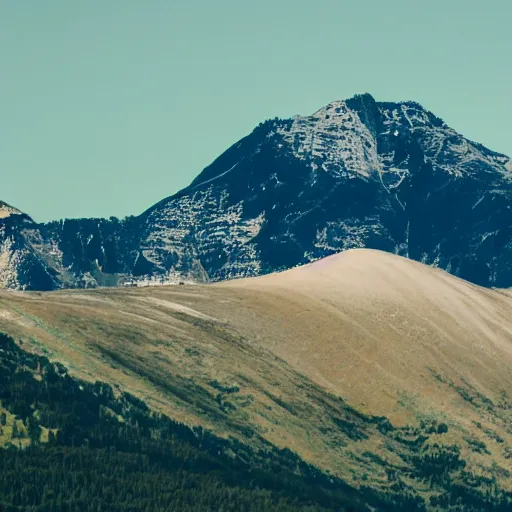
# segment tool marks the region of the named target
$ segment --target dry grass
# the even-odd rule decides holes
[[[367,428],[368,438],[355,442],[333,428],[332,418],[348,414],[343,403],[330,395],[339,396],[361,411],[390,418],[395,424],[442,421],[449,425],[449,433],[438,437],[440,441],[463,443],[464,437],[483,441],[492,455],[475,454],[464,444],[464,454],[477,472],[494,461],[512,472],[512,465],[506,450],[511,445],[512,339],[512,298],[508,293],[478,288],[445,273],[399,257],[375,251],[357,250],[334,256],[308,266],[265,277],[213,285],[36,293],[1,292],[0,297],[0,331],[7,332],[26,346],[66,365],[72,373],[88,380],[105,380],[144,399],[152,406],[188,424],[202,424],[221,435],[234,435],[251,442],[251,431],[277,445],[293,449],[306,459],[345,476],[363,471],[362,453],[372,451],[399,465],[399,458],[383,446],[390,441],[374,429]],[[219,392],[214,383],[240,389],[234,392]],[[373,479],[382,478],[374,468]]]

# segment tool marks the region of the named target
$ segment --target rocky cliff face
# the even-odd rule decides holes
[[[45,245],[35,224],[31,218],[18,210],[0,201],[0,288],[35,289],[46,290],[55,288],[58,284],[57,273],[51,264],[52,254],[51,247]]]
[[[214,280],[259,274],[287,268],[353,247],[369,247],[393,252],[440,267],[476,283],[491,286],[512,286],[512,169],[510,159],[469,141],[450,128],[441,120],[415,103],[376,103],[369,94],[327,105],[311,116],[264,122],[253,133],[236,144],[199,175],[189,188],[153,207],[146,215],[141,251],[156,268],[186,268],[193,261],[202,266],[209,278]]]
[[[292,267],[348,248],[367,247],[393,252],[439,267],[480,285],[512,287],[512,160],[466,139],[416,102],[381,103],[366,94],[330,104],[310,116],[267,121],[230,148],[200,174],[187,189],[160,202],[139,217],[123,220],[77,220],[38,226],[28,220],[21,237],[3,236],[3,253],[24,261],[25,254],[11,248],[14,241],[25,240],[28,252],[45,267],[53,286],[115,284],[128,276],[180,276],[205,281],[258,275]],[[23,287],[25,278],[2,282],[3,286]]]
[[[27,215],[3,203],[0,216],[0,287],[4,288],[38,290],[49,290],[65,287],[86,287],[102,285],[116,285],[133,272],[133,262],[135,255],[133,248],[137,242],[137,219],[131,218],[120,221],[116,219],[75,219],[43,224],[37,224]]]

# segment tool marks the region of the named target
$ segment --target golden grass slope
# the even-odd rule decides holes
[[[369,452],[377,454],[399,469],[401,463],[391,439],[365,422],[355,425],[366,435],[358,436],[343,428],[356,418],[347,404],[368,414],[386,416],[398,425],[443,422],[449,426],[449,433],[435,437],[436,442],[460,444],[474,472],[489,473],[494,461],[505,475],[512,470],[512,297],[506,292],[479,288],[440,271],[390,254],[367,250],[353,250],[283,273],[213,285],[36,293],[0,292],[0,330],[23,342],[25,348],[42,352],[66,365],[73,374],[87,379],[107,381],[146,400],[151,406],[189,424],[201,424],[221,435],[234,435],[249,442],[259,436],[277,445],[297,451],[304,459],[344,476],[356,478],[367,470],[374,481],[385,480],[385,474],[363,455]],[[475,442],[485,443],[487,453],[470,449]]]
[[[506,292],[481,288],[459,279],[447,273],[395,255],[374,250],[351,250],[296,269],[255,279],[235,281],[221,285],[224,289],[233,289],[237,314],[232,317],[234,325],[317,382],[375,414],[383,414],[397,421],[404,414],[442,413],[467,424],[473,416],[473,408],[448,386],[441,384],[441,379],[468,387],[497,402],[506,394],[512,393],[512,297]],[[400,405],[405,396],[410,404],[407,408]]]

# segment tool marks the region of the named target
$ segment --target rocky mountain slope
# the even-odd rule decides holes
[[[52,247],[45,245],[38,227],[30,217],[3,202],[0,202],[0,287],[7,288],[51,289],[56,287],[60,284],[57,278],[52,259]]]
[[[134,263],[136,259],[139,228],[137,219],[130,217],[121,221],[115,218],[107,219],[71,219],[43,224],[38,224],[27,215],[14,208],[2,203],[0,213],[0,288],[39,290],[50,290],[60,288],[88,287],[102,285],[116,285],[124,276],[128,276],[138,269],[146,270]]]
[[[57,273],[46,285],[56,286],[114,284],[130,276],[160,275],[162,280],[191,279],[203,281],[255,276],[296,266],[346,249],[364,247],[385,250],[444,269],[479,285],[512,287],[512,160],[465,138],[415,102],[391,103],[376,102],[370,95],[360,95],[348,100],[333,102],[312,115],[285,120],[275,119],[264,123],[225,152],[180,193],[163,200],[138,217],[125,220],[75,220],[33,227],[33,237],[23,237],[42,262]],[[24,254],[14,256],[13,237],[3,234],[2,259],[16,268]],[[3,280],[3,286],[38,288],[22,274],[18,279]],[[59,254],[47,257],[51,247]]]
[[[101,379],[123,403],[109,405],[119,416],[108,427],[122,433],[136,410],[126,402],[126,392],[175,421],[224,439],[225,450],[233,460],[238,454],[253,454],[277,453],[292,461],[292,473],[300,460],[315,467],[334,484],[334,480],[380,500],[371,510],[508,511],[512,505],[512,440],[510,394],[512,387],[512,294],[478,287],[441,271],[382,251],[352,250],[278,274],[214,284],[136,289],[63,290],[50,293],[22,293],[10,291],[0,292],[0,331],[12,337],[23,351],[47,356],[63,374],[93,383]],[[0,443],[8,443],[15,420],[12,406],[23,412],[27,429],[35,406],[13,383],[14,392],[1,400],[7,419]],[[35,377],[26,377],[33,388],[49,377],[37,363],[10,363],[21,374],[31,371]],[[14,350],[0,346],[0,372],[6,370],[2,360]],[[48,388],[42,388],[38,400],[48,399]],[[274,470],[285,480],[289,469]],[[19,407],[21,398],[31,404],[28,408]],[[319,482],[320,473],[309,482]],[[18,442],[29,443],[28,435]]]

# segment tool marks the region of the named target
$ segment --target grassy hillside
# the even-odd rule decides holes
[[[449,500],[476,503],[484,495],[481,507],[506,506],[500,490],[511,490],[511,433],[512,347],[511,298],[503,292],[480,289],[429,267],[376,251],[352,251],[282,274],[209,286],[186,286],[157,288],[0,294],[0,330],[12,336],[23,350],[42,355],[67,367],[71,377],[108,383],[118,398],[126,392],[144,401],[153,410],[191,427],[200,425],[220,439],[232,439],[257,452],[267,446],[289,449],[309,464],[357,489],[372,488],[379,496],[414,495],[422,502],[445,511]],[[13,413],[8,411],[2,442],[12,442]]]
[[[23,352],[10,338],[0,335],[0,398],[6,413],[0,414],[4,438],[8,438],[0,452],[0,509],[7,511],[81,510],[86,511],[200,511],[204,510],[261,511],[271,510],[320,512],[339,508],[366,511],[368,501],[388,507],[376,494],[360,492],[338,480],[328,477],[302,461],[291,452],[270,447],[255,452],[243,444],[218,438],[199,427],[193,430],[162,415],[152,413],[143,402],[125,392],[116,398],[111,387],[98,381],[93,384],[71,378],[64,367],[50,363],[46,358]]]

